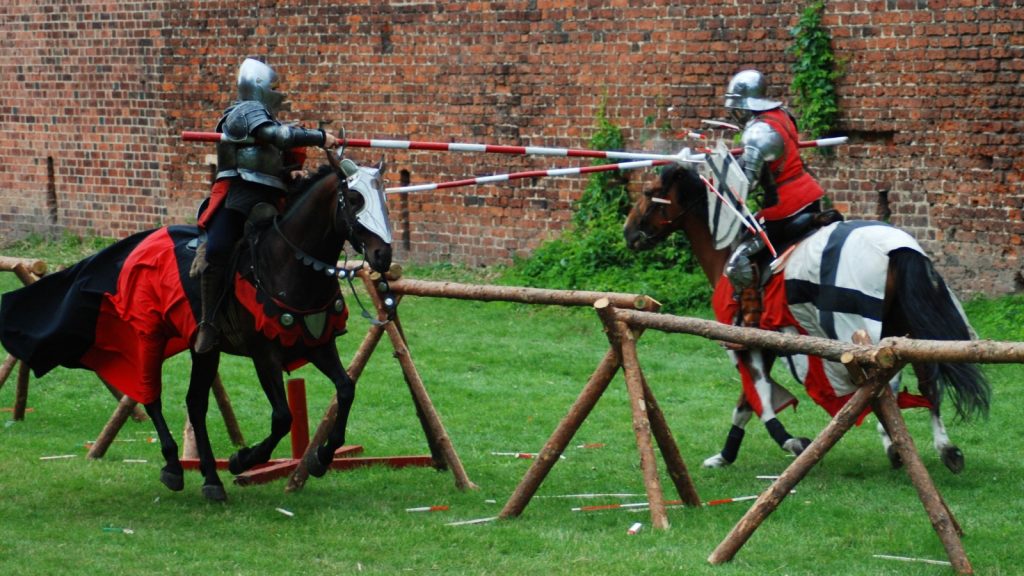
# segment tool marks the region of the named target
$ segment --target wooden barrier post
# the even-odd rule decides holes
[[[960,539],[962,532],[950,510],[936,489],[920,459],[888,385],[889,380],[908,362],[961,362],[1024,363],[1024,347],[1020,343],[983,341],[923,341],[904,338],[887,338],[873,347],[864,334],[855,334],[853,344],[809,336],[794,336],[754,329],[734,327],[704,320],[623,310],[615,314],[632,327],[653,328],[669,332],[694,334],[712,339],[786,352],[819,356],[823,359],[842,362],[858,389],[811,444],[761,496],[708,558],[710,563],[717,564],[730,561],[763,521],[807,473],[855,423],[860,414],[871,404],[894,441],[894,445],[907,465],[907,471],[954,568],[961,574],[973,573]]]
[[[224,422],[230,439],[233,445],[237,447],[242,447],[246,445],[235,414],[225,387],[218,372],[215,377],[212,388],[213,395]]]
[[[499,514],[499,518],[512,518],[521,515],[541,484],[560,457],[577,431],[595,406],[618,370],[619,364],[618,357],[614,350],[609,349],[567,413],[560,422],[541,450]]]
[[[888,385],[888,381],[897,370],[891,370],[883,372],[877,372],[868,378],[812,442],[760,496],[707,559],[712,564],[719,564],[730,561],[760,525],[778,506],[793,489],[855,423],[861,414],[880,390]]]
[[[87,453],[87,458],[92,459],[97,459],[102,458],[120,430],[138,403],[126,395],[122,397],[107,423]]]
[[[943,544],[952,565],[958,574],[973,574],[973,569],[967,557],[960,537],[962,530],[936,488],[921,459],[907,428],[894,395],[888,387],[884,387],[873,403],[875,413],[883,423],[903,461],[905,469],[913,484],[935,530]]]
[[[592,305],[606,327],[610,348],[568,412],[537,456],[499,515],[500,518],[517,517],[522,513],[579,428],[588,416],[621,366],[625,374],[634,420],[634,425],[652,517],[652,524],[659,529],[667,529],[669,525],[651,442],[651,435],[657,441],[670,475],[683,502],[692,506],[700,506],[700,498],[686,468],[663,414],[640,369],[636,354],[635,342],[642,330],[633,331],[620,321],[610,299],[602,295]],[[657,302],[630,297],[618,299],[620,303],[652,309],[658,308]]]
[[[12,355],[8,354],[0,367],[0,390],[3,387],[19,360]]]
[[[309,444],[309,427],[305,383],[303,379],[294,378],[287,381],[287,398],[293,422],[290,433],[292,459],[301,459]]]
[[[349,376],[356,383],[368,360],[384,332],[383,326],[371,326],[355,354],[347,369]],[[326,442],[330,430],[336,421],[338,406],[337,395],[335,394],[311,439],[307,448],[307,454]],[[292,473],[286,485],[285,491],[294,491],[301,490],[309,476],[308,469],[301,458],[299,464]]]
[[[13,408],[12,419],[16,421],[23,421],[27,408],[28,389],[30,376],[29,368],[25,362],[15,359],[0,380],[0,388],[13,369],[15,363],[18,363],[18,371],[16,380],[15,399]],[[0,256],[0,270],[8,270],[13,272],[25,286],[31,285],[43,274],[45,274],[47,267],[44,261],[5,257]],[[9,363],[5,360],[5,369]],[[13,356],[8,357],[9,361]]]
[[[632,333],[626,324],[615,319],[614,311],[603,298],[593,305],[604,324],[607,338],[617,354],[619,363],[623,370],[632,413],[633,426],[653,528],[664,530],[670,528],[662,488],[658,475],[657,466],[652,444],[651,426],[647,414],[644,391],[636,352],[635,341]]]
[[[398,360],[411,395],[431,453],[431,460],[436,469],[451,469],[457,489],[463,490],[478,488],[468,477],[458,455],[415,367],[402,333],[396,312],[393,319],[381,325],[372,325],[348,369],[349,378],[357,382],[369,358],[384,334],[388,335],[394,349],[394,356]],[[310,443],[307,452],[315,450],[326,441],[329,431],[336,423],[338,406],[335,394]],[[386,319],[386,310],[377,286],[380,277],[360,269],[359,274],[373,303],[379,319]],[[295,491],[301,489],[308,478],[308,470],[304,461],[300,462],[287,482],[286,491]],[[406,461],[412,462],[415,457],[391,459],[396,465]],[[401,268],[395,265],[391,271],[396,275],[401,274]],[[387,463],[388,458],[382,458],[382,462]]]

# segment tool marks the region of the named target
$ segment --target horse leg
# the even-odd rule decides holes
[[[959,474],[964,468],[964,457],[962,451],[950,440],[940,413],[940,402],[942,398],[935,395],[935,388],[938,384],[935,380],[934,372],[915,364],[913,367],[918,380],[919,391],[933,402],[930,410],[933,439],[933,444],[943,463],[952,473]]]
[[[202,492],[205,498],[212,501],[225,501],[227,496],[216,469],[216,463],[210,442],[206,418],[208,412],[210,391],[219,365],[219,353],[196,354],[193,350],[192,355],[192,369],[188,391],[186,395],[186,406],[195,437],[196,447],[199,457],[200,471],[204,478]]]
[[[156,399],[144,405],[144,409],[152,421],[160,443],[165,465],[161,470],[160,481],[172,491],[181,491],[184,487],[183,468],[178,455],[178,446],[170,432],[162,411],[162,402],[159,395],[162,387],[162,371],[163,356],[166,340],[162,335],[142,331],[138,336],[138,360],[140,364],[141,389],[155,391]]]
[[[250,346],[251,357],[261,385],[266,396],[271,405],[271,433],[262,441],[250,447],[240,449],[229,458],[229,471],[236,475],[268,461],[277,445],[291,430],[292,417],[285,392],[282,371],[283,362],[275,349],[269,346],[258,346]]]
[[[305,460],[309,473],[316,477],[321,477],[327,472],[334,457],[334,452],[344,444],[348,418],[354,401],[355,383],[350,377],[341,362],[335,345],[319,347],[310,357],[312,363],[335,384],[338,403],[338,410],[334,427],[329,431],[327,439],[324,445],[318,446],[316,450],[309,452]]]
[[[183,468],[178,455],[178,446],[170,432],[169,428],[162,412],[162,403],[159,398],[143,406],[153,424],[160,443],[162,455],[165,461],[165,465],[161,470],[160,481],[169,489],[173,491],[181,491],[184,487],[184,481]]]
[[[724,446],[721,452],[704,460],[702,466],[706,468],[719,468],[727,466],[735,461],[745,433],[745,427],[755,412],[742,392],[733,411],[732,420],[732,426],[729,432]]]
[[[777,418],[772,397],[773,384],[769,379],[771,363],[761,350],[754,349],[737,353],[741,359],[746,355],[746,366],[754,383],[754,387],[761,402],[761,412],[760,417],[770,435],[782,449],[796,456],[803,452],[810,443],[810,439],[793,437]]]

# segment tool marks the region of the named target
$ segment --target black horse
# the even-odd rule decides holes
[[[331,164],[301,183],[282,213],[252,224],[236,255],[235,282],[222,301],[217,322],[221,330],[220,352],[250,357],[272,409],[270,434],[263,440],[230,456],[229,469],[234,475],[268,461],[280,440],[290,431],[292,418],[283,386],[283,371],[310,362],[334,382],[338,399],[338,420],[327,440],[307,462],[312,475],[324,475],[336,449],[343,444],[355,386],[342,365],[333,339],[343,333],[348,314],[337,279],[348,274],[335,266],[347,240],[375,271],[385,271],[391,266],[391,235],[380,175],[384,166],[360,167],[349,160],[340,161],[330,153]],[[189,277],[200,230],[190,226],[171,226],[131,236],[67,269],[4,296],[0,305],[0,341],[11,354],[27,363],[39,378],[57,365],[88,368],[144,406],[155,427],[165,462],[160,479],[171,491],[184,489],[183,468],[161,407],[161,365],[165,359],[189,347],[199,316],[198,281]],[[218,369],[220,354],[191,354],[192,368],[185,404],[195,433],[205,498],[225,501],[226,493],[217,472],[206,424],[210,390]]]
[[[887,336],[908,336],[919,339],[970,340],[973,333],[959,304],[916,241],[901,230],[876,221],[846,221],[818,229],[778,259],[766,291],[762,328],[850,341],[852,334],[861,329],[876,342]],[[722,322],[731,322],[731,314],[720,314],[718,303],[731,302],[731,287],[722,274],[739,229],[718,225],[721,211],[710,210],[708,192],[695,169],[685,166],[666,167],[657,186],[647,189],[633,205],[624,229],[625,242],[632,250],[647,250],[678,230],[688,238],[692,252],[715,290],[716,314]],[[775,355],[769,351],[751,349],[728,351],[744,379],[744,390],[733,413],[733,424],[722,451],[704,460],[705,467],[724,467],[735,461],[747,422],[756,411],[780,447],[795,454],[802,452],[811,440],[791,437],[776,417],[776,412],[793,403],[794,397],[770,377]],[[899,392],[901,407],[929,406],[935,446],[946,466],[956,474],[965,466],[961,450],[949,440],[938,407],[948,391],[959,416],[988,413],[991,389],[981,370],[974,364],[917,363],[913,366],[923,398]],[[797,356],[786,359],[795,378],[803,384],[814,401],[834,415],[856,389],[843,366],[811,357]],[[892,465],[901,465],[886,431],[877,425]],[[891,383],[897,392],[899,375]]]

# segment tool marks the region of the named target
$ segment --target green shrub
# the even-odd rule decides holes
[[[576,207],[571,227],[560,237],[542,244],[528,258],[518,259],[503,275],[502,282],[558,289],[613,291],[646,294],[663,303],[665,311],[680,312],[708,306],[711,287],[691,256],[686,239],[677,234],[652,251],[634,252],[628,249],[623,239],[623,226],[632,204],[627,187],[630,172],[610,171],[590,174],[587,186]],[[602,106],[597,118],[597,130],[590,142],[591,148],[601,150],[620,150],[624,148],[624,139],[620,129],[608,120]]]

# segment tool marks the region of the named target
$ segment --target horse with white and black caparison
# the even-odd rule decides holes
[[[165,359],[189,348],[192,363],[186,402],[188,416],[194,429],[205,497],[217,502],[227,498],[217,471],[206,424],[210,391],[219,366],[220,352],[249,357],[272,409],[269,436],[256,444],[240,449],[229,458],[229,470],[236,475],[268,461],[280,440],[290,431],[291,419],[282,373],[310,362],[333,382],[338,400],[338,418],[325,443],[305,459],[311,474],[322,477],[343,441],[356,387],[340,361],[334,338],[344,332],[348,314],[338,281],[352,273],[336,265],[347,241],[375,271],[387,272],[392,259],[391,232],[382,183],[383,162],[375,167],[360,166],[327,152],[330,163],[299,184],[279,215],[275,210],[262,211],[267,217],[247,224],[247,232],[233,259],[234,278],[222,300],[216,321],[221,332],[219,351],[197,355],[190,348],[200,314],[199,281],[190,275],[200,234],[195,226],[172,226],[135,234],[61,272],[44,277],[30,286],[5,294],[0,305],[0,338],[5,349],[31,367],[38,378],[57,366],[89,369],[144,406],[156,429],[165,463],[159,479],[171,490],[183,490],[184,478],[178,450],[161,409],[161,367]]]
[[[879,221],[840,221],[809,231],[771,265],[774,272],[763,281],[764,307],[760,328],[850,341],[856,331],[864,330],[874,343],[889,335],[934,340],[969,340],[974,336],[961,307],[916,241],[908,233]],[[664,168],[659,182],[636,199],[624,227],[625,242],[633,250],[648,249],[678,230],[688,238],[694,256],[716,291],[712,303],[719,321],[733,324],[734,299],[730,282],[722,275],[729,256],[738,239],[738,227],[718,226],[723,210],[710,210],[709,192],[694,166],[674,165]],[[987,414],[991,394],[989,385],[978,366],[971,364],[913,363],[921,396],[899,391],[900,374],[890,382],[902,408],[929,407],[934,444],[944,464],[955,474],[964,468],[962,451],[950,441],[940,414],[940,403],[948,394],[960,418]],[[797,401],[789,392],[771,378],[771,368],[777,358],[771,350],[743,349],[728,351],[741,375],[744,390],[733,412],[731,428],[722,451],[704,460],[704,467],[723,467],[736,460],[747,423],[756,412],[781,449],[799,455],[811,440],[791,436],[777,418],[777,412]],[[834,416],[856,389],[843,365],[814,357],[795,355],[782,358],[814,401]],[[902,463],[880,422],[878,429],[893,467]]]

